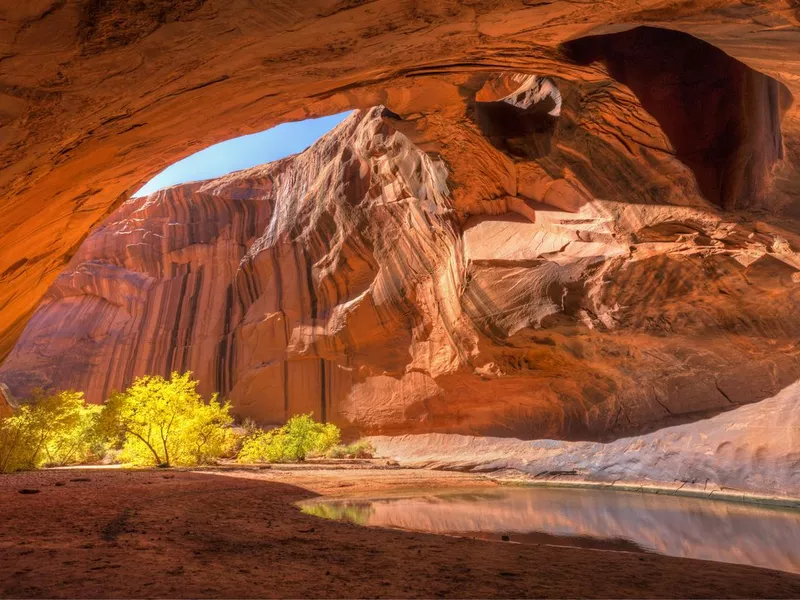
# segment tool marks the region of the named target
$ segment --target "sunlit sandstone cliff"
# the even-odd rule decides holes
[[[742,120],[736,111],[754,103],[766,109],[769,95],[755,89],[756,80],[730,71],[705,53],[687,52],[687,42],[614,44],[583,48],[570,58],[564,49],[574,40],[648,25],[688,33],[782,83],[800,98],[800,8],[796,0],[618,0],[614,2],[509,0],[274,0],[266,3],[249,0],[0,0],[0,360],[8,354],[43,295],[76,251],[83,238],[135,190],[164,167],[207,145],[287,121],[384,104],[406,119],[426,117],[470,103],[475,86],[491,71],[537,73],[598,84],[592,99],[598,113],[613,114],[611,107],[601,108],[608,86],[602,83],[606,70],[640,97],[647,111],[661,121],[665,115],[681,118],[661,125],[673,139],[677,152],[698,172],[698,180],[711,201],[746,209],[757,205],[767,210],[759,218],[789,227],[798,214],[795,198],[800,185],[796,169],[763,170],[777,151],[773,129],[754,126],[770,120],[774,110]],[[697,104],[679,92],[698,85],[720,100],[732,126],[752,124],[750,130],[724,127],[707,113],[686,120],[686,109]],[[795,102],[782,121],[784,165],[798,164],[800,113]],[[752,163],[758,167],[751,177],[746,158],[729,139],[752,136],[760,130],[768,143]],[[470,179],[472,192],[491,202],[498,190]],[[707,175],[726,168],[731,180],[723,188]],[[727,83],[752,91],[744,101]],[[712,131],[722,142],[709,154]],[[487,158],[471,160],[485,169]],[[619,133],[619,144],[627,143],[628,135]],[[599,56],[608,62],[584,63]],[[449,145],[457,155],[458,139]]]
[[[774,180],[786,166],[780,124],[792,96],[779,83],[723,56],[719,58],[744,84],[727,88],[737,105],[711,124],[692,111],[708,100],[692,85],[674,90],[667,103],[706,127],[675,144],[657,118],[661,99],[649,96],[651,107],[607,73],[576,70],[554,79],[512,72],[460,83],[475,99],[404,117],[382,107],[356,113],[303,154],[215,180],[188,184],[127,202],[85,241],[52,287],[0,372],[0,377],[18,397],[36,386],[76,387],[96,403],[138,375],[190,369],[201,379],[203,390],[232,398],[236,413],[270,424],[302,411],[369,434],[432,431],[508,436],[603,439],[697,418],[770,396],[800,376],[797,237],[790,231],[745,214],[721,211],[780,187]],[[703,151],[699,166],[682,156],[687,143],[709,143],[738,123],[722,153]],[[723,185],[716,196],[707,191],[743,165],[735,186]],[[759,119],[758,138],[741,121],[746,118]],[[659,73],[669,82],[669,63]]]

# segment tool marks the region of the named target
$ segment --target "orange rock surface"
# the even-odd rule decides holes
[[[742,4],[718,1],[593,3],[485,1],[233,2],[67,2],[43,0],[22,5],[0,0],[0,356],[19,343],[0,369],[0,377],[18,397],[38,385],[85,388],[93,402],[141,374],[193,369],[206,388],[233,398],[237,412],[270,423],[305,410],[363,432],[436,431],[535,438],[601,439],[698,418],[773,395],[800,376],[797,344],[800,121],[794,99],[800,92],[800,30],[796,6],[776,1]],[[218,180],[183,186],[123,204],[131,192],[164,166],[208,144],[290,120],[350,109],[364,109],[304,154]]]
[[[660,492],[742,500],[745,495],[762,497],[755,501],[800,506],[800,451],[800,383],[794,383],[773,397],[702,420],[666,428],[647,434],[618,439],[608,443],[543,440],[528,441],[436,433],[398,436],[377,436],[369,439],[379,454],[397,460],[405,466],[481,472],[494,471],[502,478],[548,483],[553,479],[562,484],[599,484],[614,489],[640,490],[656,487]]]
[[[551,196],[565,179],[553,179],[546,171],[576,147],[611,154],[605,135],[574,131],[587,110],[548,90],[530,101],[560,115],[553,127],[556,140],[546,158],[506,159],[516,182],[536,178],[529,196],[509,196],[505,213],[472,215],[463,210],[445,158],[424,152],[399,130],[407,124],[382,107],[356,113],[303,154],[207,182],[188,184],[127,202],[87,239],[50,291],[0,372],[17,396],[39,387],[78,388],[96,403],[140,374],[193,370],[205,390],[231,398],[238,414],[272,424],[306,411],[361,432],[439,431],[522,437],[601,438],[726,409],[773,394],[800,374],[794,343],[797,333],[797,259],[781,231],[757,222],[733,222],[701,197],[688,171],[668,150],[651,150],[650,169],[633,168],[617,175],[650,202],[630,203],[593,195],[590,186],[605,182],[596,172],[575,162],[570,192]],[[647,196],[654,167],[684,178],[685,187],[664,186]],[[475,129],[456,120],[439,126],[453,135]],[[516,77],[516,83],[534,90],[550,89],[540,80]],[[502,161],[505,155],[489,146],[482,154]],[[671,194],[674,204],[659,204],[660,194]],[[773,342],[760,343],[765,329]],[[525,150],[525,135],[514,144]],[[763,298],[774,298],[766,311]]]
[[[15,400],[8,389],[4,384],[0,384],[0,417],[8,416],[13,413],[14,408],[16,408],[16,404]]]

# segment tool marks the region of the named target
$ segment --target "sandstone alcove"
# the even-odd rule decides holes
[[[467,101],[405,115],[380,106],[357,113],[301,155],[206,182],[190,183],[122,207],[78,251],[0,371],[0,377],[21,392],[56,381],[85,389],[95,403],[139,374],[193,370],[207,393],[218,392],[233,400],[237,414],[273,424],[310,409],[325,419],[364,432],[453,431],[530,438],[602,439],[710,414],[778,388],[797,373],[795,361],[783,358],[777,370],[756,362],[749,367],[750,386],[740,382],[741,358],[752,350],[730,346],[731,318],[764,319],[741,309],[740,302],[760,293],[792,294],[793,257],[774,245],[774,237],[754,238],[717,215],[659,125],[630,92],[613,79],[563,81],[511,72],[473,76]],[[674,347],[655,360],[640,350],[667,332]],[[777,336],[791,336],[796,325],[783,308],[776,308]],[[765,257],[788,271],[788,277],[759,277]],[[476,176],[503,188],[482,190],[467,183]],[[682,371],[699,360],[699,373],[687,380]],[[624,121],[614,110],[619,99],[628,103]],[[697,353],[695,336],[708,336],[707,348]],[[702,305],[720,289],[736,290]],[[744,277],[759,285],[750,291],[740,285]],[[475,119],[461,119],[474,107]]]
[[[566,42],[563,46],[568,56],[582,64],[601,62],[613,78],[631,89],[648,112],[654,116],[674,147],[678,158],[692,169],[703,195],[715,204],[729,210],[764,206],[776,163],[785,157],[781,123],[792,102],[792,94],[784,84],[751,68],[710,44],[688,34],[673,30],[642,26],[622,32],[586,37]]]
[[[738,501],[748,492],[774,504],[800,498],[800,106],[800,19],[795,0],[544,0],[0,0],[0,416],[25,415],[39,404],[34,388],[81,390],[89,404],[67,391],[89,435],[109,416],[113,430],[166,389],[191,390],[192,410],[214,420],[215,449],[195,448],[181,464],[164,436],[147,465],[185,465],[194,472],[94,470],[79,478],[59,470],[4,476],[2,538],[9,541],[0,586],[5,595],[144,596],[376,596],[657,596],[794,595],[797,577],[658,555],[617,539],[605,553],[563,548],[553,533],[524,548],[521,518],[563,523],[565,500],[528,513],[536,489],[492,512],[479,492],[466,521],[493,520],[500,539],[488,556],[480,542],[331,524],[303,515],[292,502],[315,495],[393,494],[411,488],[541,482],[703,495],[710,531],[727,531],[734,505],[710,502],[719,493]],[[225,174],[197,178],[139,197],[134,193],[164,167],[222,140],[346,111],[351,114],[307,149]],[[790,529],[769,509],[730,544],[695,538],[696,556],[798,571]],[[271,444],[294,444],[283,424],[302,414],[299,428],[334,445],[271,455]],[[61,462],[126,461],[132,430],[97,448]],[[582,509],[569,518],[608,530],[611,510],[566,491]],[[117,396],[139,376],[187,372],[180,387],[157,386]],[[681,552],[698,529],[689,507],[679,527],[663,520]],[[165,421],[206,439],[205,426],[186,411]],[[642,522],[655,522],[646,495],[609,492],[621,506],[628,495],[643,505]],[[315,451],[323,460],[261,470],[260,463],[302,459]],[[446,519],[458,502],[418,500]],[[577,528],[564,532],[579,547],[591,542]],[[357,517],[380,511],[361,498]],[[627,531],[633,521],[628,508],[618,514]],[[663,517],[676,515],[665,493]],[[746,530],[760,542],[745,550]],[[470,533],[458,522],[447,533]]]
[[[475,110],[475,117],[483,133],[494,146],[513,156],[530,160],[545,157],[551,150],[551,139],[555,132],[557,120],[561,113],[561,96],[556,84],[552,79],[533,76],[517,76],[511,78],[518,86],[511,94],[497,100],[481,100],[483,89],[476,95]]]
[[[51,282],[57,281],[35,321],[63,325],[65,308],[107,316],[94,322],[146,332],[117,345],[108,332],[74,336],[86,345],[71,352],[85,367],[57,367],[91,387],[97,399],[141,370],[194,368],[214,391],[232,395],[244,412],[275,421],[296,408],[325,404],[326,415],[368,430],[477,432],[532,437],[601,438],[690,419],[764,397],[798,373],[795,355],[753,342],[765,326],[787,341],[795,331],[793,224],[730,220],[719,208],[790,210],[796,181],[796,116],[787,87],[765,73],[780,74],[775,58],[701,29],[703,9],[680,27],[691,33],[664,30],[661,15],[624,9],[610,17],[575,6],[587,25],[544,38],[493,20],[497,7],[453,5],[410,20],[426,31],[452,27],[446,40],[375,30],[375,39],[352,37],[376,7],[370,2],[329,11],[299,6],[291,19],[318,33],[271,40],[267,8],[188,3],[173,11],[154,6],[121,30],[113,19],[127,20],[127,9],[94,2],[77,38],[62,43],[79,54],[50,80],[63,104],[30,99],[40,118],[16,119],[13,132],[35,131],[27,162],[48,165],[9,174],[6,242],[0,252],[4,352],[10,349]],[[177,190],[94,233],[82,249],[79,242],[166,159],[237,131],[356,108],[362,111],[352,129],[305,158],[257,173]],[[66,99],[90,102],[91,84],[72,92],[70,81],[96,81],[110,63],[124,66],[101,87],[110,95],[63,140],[46,123],[77,111]],[[213,223],[212,231],[193,231],[155,244],[158,220],[181,222],[181,213]],[[35,334],[3,366],[4,373],[41,373]],[[111,232],[129,218],[144,223],[147,243],[123,244]],[[0,75],[22,77],[21,60],[38,60],[22,46],[0,64]],[[64,26],[72,13],[62,6],[25,27]],[[553,6],[526,6],[513,22],[537,23]],[[281,400],[259,406],[259,390],[278,381]],[[697,369],[690,393],[677,393],[688,364]],[[169,62],[138,61],[170,47]],[[179,64],[188,75],[171,84],[170,75]],[[695,64],[685,82],[675,74],[686,64]],[[764,308],[757,299],[765,294],[781,299]],[[218,323],[199,325],[201,315],[220,316]],[[210,23],[228,33],[203,36]],[[207,62],[195,61],[201,37]],[[608,31],[621,22],[632,23],[629,31]],[[140,84],[142,101],[125,92]],[[198,294],[214,306],[191,305]],[[479,19],[479,34],[465,25]],[[223,254],[201,257],[212,246]],[[743,361],[750,382],[741,383]]]

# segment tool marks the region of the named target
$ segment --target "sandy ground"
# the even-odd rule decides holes
[[[313,467],[288,469],[194,471],[61,470],[0,476],[0,595],[5,598],[34,597],[566,597],[800,597],[800,577],[748,567],[625,552],[493,542],[367,528],[303,515],[293,502],[320,495],[389,493],[401,489],[453,486],[495,486],[494,482],[472,475],[416,470]],[[21,489],[36,489],[38,493],[22,494]]]

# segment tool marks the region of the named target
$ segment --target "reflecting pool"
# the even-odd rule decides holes
[[[323,499],[302,503],[303,512],[321,517],[348,521],[362,525],[535,544],[553,544],[602,549],[652,552],[668,555],[751,565],[800,573],[800,511],[721,501],[640,493],[596,490],[530,487],[467,491],[422,491],[402,496],[367,499]]]

